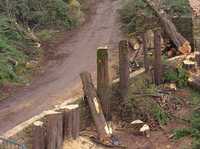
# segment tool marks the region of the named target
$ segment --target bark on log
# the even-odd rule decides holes
[[[144,32],[142,35],[143,44],[144,58],[144,64],[145,72],[148,72],[149,70],[149,63],[147,53],[147,42],[146,35]]]
[[[46,142],[47,143],[46,145],[47,149],[62,149],[63,147],[63,114],[60,112],[51,111],[53,112],[51,113],[50,113],[46,116],[47,120],[47,127],[46,125],[47,129]]]
[[[164,30],[167,35],[176,46],[181,53],[183,54],[187,54],[191,53],[191,46],[188,40],[183,37],[177,30],[175,26],[172,22],[172,21],[168,19],[167,15],[162,9],[161,12],[157,6],[156,8],[155,2],[151,0],[143,0],[156,14],[159,18],[162,26]]]
[[[128,50],[128,41],[126,40],[122,40],[121,42],[120,40],[119,47],[119,65],[120,81],[119,85],[120,87],[120,93],[122,97],[123,97],[125,101],[126,100],[126,96],[128,91],[128,87],[129,73],[129,65]]]
[[[44,123],[40,121],[36,121],[36,123],[35,121],[33,125],[33,129],[32,133],[33,131],[33,136],[32,149],[45,149],[45,130]]]
[[[195,71],[196,69],[196,63],[193,61],[188,60],[184,60],[183,63],[183,68],[184,68],[189,71]]]
[[[108,48],[106,47],[102,47],[97,49],[97,92],[98,96],[100,99],[102,106],[104,114],[107,120],[110,119],[110,95],[109,97],[110,91],[110,84],[109,73],[108,52]]]
[[[157,85],[161,84],[162,78],[162,61],[161,56],[162,58],[161,43],[161,34],[159,30],[156,30],[154,33],[154,39],[155,53],[154,51],[155,55],[154,68],[154,74],[155,84]]]
[[[80,114],[79,105],[77,104],[71,104],[73,105],[68,105],[61,107],[59,111],[63,113],[63,137],[69,139],[74,138],[72,139],[77,139],[79,137],[80,131]]]
[[[110,140],[111,135],[109,131],[109,128],[107,124],[104,116],[103,113],[99,98],[98,98],[95,87],[94,86],[92,80],[91,74],[87,72],[84,72],[80,74],[80,76],[82,81],[84,94],[89,105],[92,116],[98,133],[99,140],[102,142],[104,142]]]

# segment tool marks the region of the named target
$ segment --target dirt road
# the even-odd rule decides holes
[[[116,11],[119,5],[119,1],[109,0],[101,0],[96,6],[96,12],[92,14],[89,22],[88,22],[79,29],[79,31],[74,34],[64,43],[55,48],[55,49],[59,55],[68,55],[61,60],[63,61],[58,63],[52,60],[47,65],[48,68],[44,75],[38,78],[28,87],[27,87],[12,97],[4,101],[0,102],[0,135],[20,123],[39,113],[44,110],[46,110],[57,104],[62,102],[72,96],[72,95],[80,93],[81,89],[80,81],[79,76],[80,72],[87,70],[95,74],[96,64],[96,47],[108,45],[112,50],[116,47],[118,42],[120,39],[119,23],[117,23],[117,15]]]

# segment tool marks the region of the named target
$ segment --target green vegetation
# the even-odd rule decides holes
[[[168,121],[169,123],[170,118],[168,114],[158,105],[153,105],[152,110],[153,115],[156,121],[159,121],[157,122],[161,125],[166,125],[167,123]]]
[[[193,111],[191,115],[189,120],[190,122],[189,127],[185,128],[177,129],[174,131],[174,137],[175,139],[179,139],[183,137],[188,137],[186,136],[192,137],[193,141],[192,149],[199,149],[200,147],[200,106],[200,93],[191,89],[189,89],[189,90],[191,94],[189,98],[192,100],[190,100]]]
[[[26,66],[29,61],[39,61],[40,52],[42,51],[38,45],[38,42],[44,41],[50,39],[55,32],[54,30],[69,29],[78,25],[83,21],[83,13],[81,9],[81,3],[77,0],[0,0],[0,64],[0,86],[6,83],[15,83],[24,82],[26,74],[30,72]],[[85,1],[81,0],[82,5]]]
[[[139,33],[144,32],[147,28],[150,29],[157,26],[157,22],[155,21],[150,21],[150,17],[151,19],[154,15],[153,11],[147,7],[147,5],[141,0],[125,0],[127,1],[123,1],[122,7],[119,12],[120,12],[121,20],[123,24],[122,28],[128,33]]]
[[[163,2],[162,0],[164,7],[165,11],[170,15],[172,16],[174,15],[179,16],[183,15],[181,16],[186,15],[191,15],[191,8],[189,4],[189,1],[187,0],[164,0]]]
[[[180,67],[176,68],[174,71],[174,69],[170,69],[166,71],[165,70],[164,76],[164,80],[167,82],[173,82],[177,84],[177,86],[181,88],[181,87],[185,87],[187,85],[188,75],[186,70]]]
[[[123,22],[122,28],[128,33],[139,33],[143,32],[148,29],[149,30],[154,28],[159,27],[159,21],[152,10],[146,5],[143,0],[124,0],[122,4],[122,8],[120,9],[120,13],[122,24]],[[161,5],[160,3],[161,8],[167,12],[170,16],[191,16],[191,8],[190,8],[188,0],[161,0]]]

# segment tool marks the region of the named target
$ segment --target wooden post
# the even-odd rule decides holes
[[[46,125],[47,132],[46,143],[47,143],[46,145],[47,149],[62,149],[63,147],[63,114],[61,112],[57,112],[53,111],[51,113],[49,112],[50,113],[46,116],[47,120],[47,127]]]
[[[66,110],[64,114],[64,133],[66,137],[76,139],[79,137],[80,129],[80,115],[79,106],[78,104],[74,104],[72,105],[68,105],[66,106]]]
[[[104,142],[105,141],[109,139],[110,139],[111,136],[108,125],[107,124],[104,116],[103,113],[99,98],[98,97],[96,91],[96,90],[92,81],[92,79],[91,74],[87,72],[84,72],[80,74],[80,76],[82,81],[84,94],[89,105],[96,128],[99,136],[100,141]]]
[[[119,84],[121,96],[124,98],[127,96],[128,88],[129,72],[129,65],[128,50],[128,41],[126,40],[122,40],[121,42],[120,40],[119,47],[119,68],[120,78],[120,82]]]
[[[155,57],[154,64],[154,74],[155,84],[157,85],[161,84],[162,80],[162,59],[161,44],[161,34],[159,30],[156,30],[154,33],[154,47],[155,53],[154,51],[155,55],[154,53]]]
[[[197,67],[200,68],[200,52],[198,51],[196,52],[195,53],[195,58],[197,63]]]
[[[102,105],[103,111],[106,118],[107,119],[111,118],[110,117],[110,95],[109,97],[110,91],[110,86],[109,71],[108,54],[108,48],[106,47],[101,47],[97,49],[97,93]]]
[[[45,130],[44,123],[40,121],[36,121],[35,123],[34,121],[33,128],[32,133],[33,131],[33,136],[32,149],[45,149]]]
[[[144,32],[142,35],[143,44],[144,58],[144,64],[145,72],[148,72],[149,70],[149,63],[147,53],[147,42],[146,35]]]

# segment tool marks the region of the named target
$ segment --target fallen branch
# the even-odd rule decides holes
[[[159,18],[162,26],[166,34],[172,41],[176,46],[178,49],[182,54],[187,54],[191,53],[191,47],[189,41],[182,36],[177,30],[175,26],[172,22],[172,21],[168,19],[167,15],[162,9],[160,12],[159,8],[157,8],[154,2],[155,1],[149,0],[143,0],[155,13]]]

